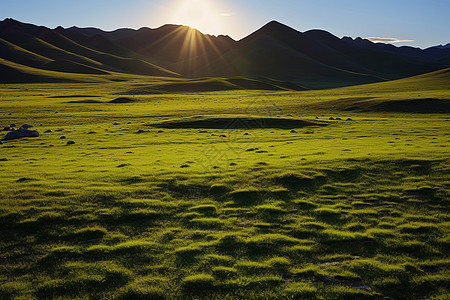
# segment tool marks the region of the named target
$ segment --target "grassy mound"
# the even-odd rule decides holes
[[[83,100],[75,100],[67,102],[69,103],[88,103],[86,104],[92,103],[90,104],[97,103],[103,103],[102,101],[90,99],[87,99]]]
[[[321,122],[309,121],[297,119],[279,118],[267,118],[263,117],[259,118],[255,117],[218,117],[212,118],[204,117],[184,118],[166,121],[159,123],[149,125],[151,126],[163,128],[192,128],[215,129],[242,129],[265,128],[276,128],[283,129],[300,128],[310,126],[324,126],[328,123]]]
[[[118,98],[117,98],[108,102],[109,103],[131,103],[135,102],[135,100],[131,98],[127,97],[120,97]]]
[[[424,98],[426,99],[395,100],[391,100],[381,101],[373,106],[372,109],[376,111],[399,112],[424,113],[450,113],[450,99]]]
[[[203,78],[181,81],[169,82],[136,88],[128,92],[130,94],[142,94],[140,95],[151,94],[178,93],[187,92],[207,92],[220,91],[243,90],[270,90],[274,91],[293,90],[300,91],[306,89],[290,82],[285,82],[267,79],[253,79],[242,77],[233,77],[231,78]]]
[[[99,97],[101,96],[91,95],[59,95],[57,96],[48,96],[47,98],[55,99],[66,98],[90,98]]]
[[[314,106],[322,108],[332,107],[339,110],[349,111],[382,112],[392,112],[415,113],[450,113],[450,99],[429,98],[413,99],[382,99],[374,97],[356,97],[354,98],[347,98],[322,102]]]

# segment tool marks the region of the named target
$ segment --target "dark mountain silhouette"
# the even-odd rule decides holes
[[[312,88],[323,88],[361,84],[408,77],[441,69],[450,65],[450,46],[439,46],[423,49],[408,47],[398,47],[387,44],[376,44],[361,38],[339,38],[324,30],[311,30],[302,33],[274,20],[241,40],[236,41],[227,36],[216,36],[206,35],[187,26],[165,25],[158,28],[124,29],[105,31],[96,28],[58,27],[54,29],[23,23],[9,18],[0,22],[0,58],[5,61],[3,72],[10,72],[15,68],[14,82],[20,81],[21,66],[61,72],[104,75],[118,73],[173,77],[232,77],[241,76],[286,82],[286,86],[302,86]],[[2,74],[2,82],[8,82],[8,75]],[[25,81],[29,82],[36,74],[27,77]]]
[[[450,43],[445,44],[447,45],[440,45],[432,47],[430,48],[445,49],[450,49]]]

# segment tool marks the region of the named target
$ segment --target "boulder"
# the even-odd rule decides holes
[[[27,124],[23,124],[19,129],[27,130],[28,129],[34,126]]]
[[[120,124],[116,122],[114,123],[112,124],[114,125],[118,125]]]
[[[73,141],[69,141],[68,140],[67,145],[72,145],[76,143]]]
[[[11,127],[7,126],[3,128],[3,131],[10,131]]]
[[[352,121],[352,119],[351,118],[347,118],[347,121]]]
[[[47,130],[43,133],[51,133],[53,131],[49,130]]]
[[[336,118],[334,119],[336,120],[342,120],[342,119],[338,117]]]
[[[14,124],[10,124],[10,127],[16,127],[16,124],[12,123]]]
[[[32,137],[39,137],[39,135],[38,131],[34,130],[20,129],[12,131],[11,131],[7,133],[4,139],[7,140],[17,139],[21,138]]]
[[[60,139],[66,139],[66,136],[61,136]]]
[[[297,133],[297,131],[293,130],[291,130],[290,133]]]

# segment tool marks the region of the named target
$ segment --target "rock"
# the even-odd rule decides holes
[[[10,115],[12,115],[12,113],[7,114]]]
[[[10,131],[11,127],[7,126],[3,128],[3,131]]]
[[[120,125],[120,124],[116,122],[114,123],[112,124],[114,125]]]
[[[342,119],[338,117],[336,118],[334,119],[336,120],[342,120]]]
[[[60,139],[66,139],[66,136],[61,136]]]
[[[19,179],[15,181],[19,183],[23,182],[32,181],[34,180],[31,178],[23,177],[24,178],[19,178]]]
[[[19,129],[17,130],[11,131],[7,133],[4,139],[7,140],[17,139],[21,138],[32,137],[39,137],[39,135],[38,131],[34,130]]]
[[[53,131],[49,130],[47,130],[43,133],[51,133]]]
[[[332,117],[330,117],[329,120],[336,120]]]
[[[213,169],[218,169],[220,167],[216,166],[213,166]]]
[[[236,166],[238,164],[234,163],[230,163],[230,166]]]
[[[183,165],[181,165],[180,168],[186,168],[191,167],[189,165],[185,164]]]
[[[347,118],[346,122],[347,121],[354,121],[350,118]]]
[[[7,161],[9,160],[6,158],[1,158],[0,161],[4,161],[2,162]]]
[[[69,141],[68,140],[67,145],[72,145],[76,143],[73,141]]]
[[[127,124],[131,124],[131,122],[127,122]]]
[[[319,119],[320,118],[316,116],[315,119]]]
[[[221,135],[218,137],[226,137],[226,135]]]
[[[9,126],[11,127],[16,127],[16,123],[15,125],[14,123]]]
[[[26,130],[33,127],[33,126],[28,124],[24,124],[18,129],[22,129]]]
[[[297,131],[293,130],[291,130],[290,133],[297,133]]]
[[[158,133],[163,133],[164,131],[163,130],[159,130]]]
[[[245,136],[249,135],[249,133],[244,133]]]

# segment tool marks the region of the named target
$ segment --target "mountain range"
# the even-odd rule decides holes
[[[271,22],[239,41],[223,35],[217,36],[207,35],[189,27],[177,25],[165,25],[158,28],[124,29],[105,31],[96,28],[60,27],[53,29],[24,23],[11,19],[0,20],[0,83],[44,82],[67,81],[66,77],[57,75],[68,73],[87,74],[107,77],[114,73],[181,78],[228,77],[244,77],[252,79],[275,80],[289,84],[293,87],[326,88],[370,83],[403,78],[434,71],[450,66],[450,45],[422,49],[409,47],[398,47],[388,44],[373,43],[366,39],[345,37],[339,38],[324,30],[312,30],[301,32],[275,21]]]

